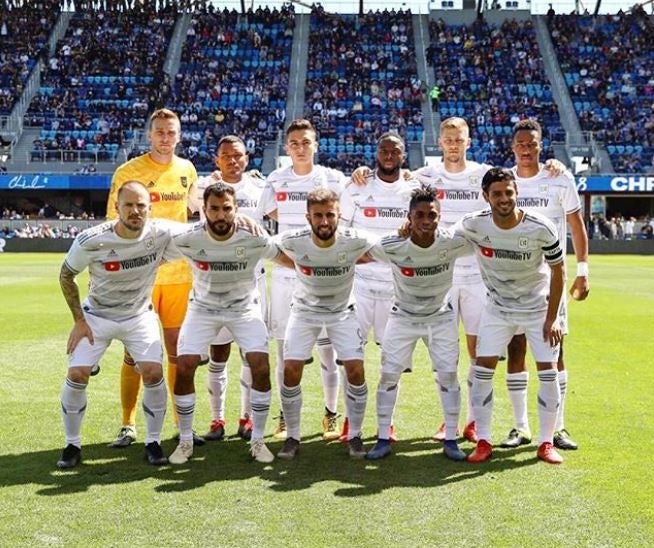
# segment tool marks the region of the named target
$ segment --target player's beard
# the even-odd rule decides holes
[[[226,221],[219,221],[211,222],[207,221],[207,226],[210,231],[216,236],[222,237],[228,235],[232,230],[234,226],[234,222],[230,223]]]
[[[143,228],[145,223],[145,218],[140,216],[128,216],[126,220],[120,219],[120,221],[124,228],[131,232],[136,233],[140,232]]]
[[[383,175],[387,177],[395,177],[395,178],[399,177],[400,169],[400,165],[398,164],[392,168],[385,168],[381,163],[377,162],[377,171]]]
[[[333,238],[336,232],[337,228],[338,227],[329,225],[328,226],[320,225],[316,227],[312,225],[312,230],[317,238],[323,241],[328,241]]]

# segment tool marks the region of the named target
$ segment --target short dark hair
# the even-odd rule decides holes
[[[307,198],[307,212],[312,205],[323,205],[327,203],[332,202],[338,203],[339,199],[338,195],[334,191],[324,188],[316,188],[308,193]]]
[[[206,207],[209,196],[214,196],[220,198],[225,198],[227,194],[232,197],[232,198],[235,203],[235,192],[232,186],[221,182],[219,182],[209,186],[204,190],[203,197],[203,202]]]
[[[235,135],[224,135],[219,141],[216,150],[220,149],[221,145],[226,144],[241,144],[245,149],[245,144],[243,140],[239,137]]]
[[[400,135],[397,132],[389,131],[384,133],[378,138],[377,142],[377,146],[386,141],[397,141],[401,145],[403,150],[405,149],[404,141]]]
[[[490,187],[494,182],[505,181],[513,182],[514,186],[518,187],[517,186],[514,173],[510,169],[498,167],[495,167],[488,170],[484,176],[482,180],[481,186],[484,193],[488,193]]]
[[[136,185],[142,187],[146,192],[149,196],[149,192],[146,186],[146,185],[139,181],[135,180],[129,180],[122,184],[119,188],[117,192],[117,199],[119,199],[123,191],[123,189],[129,185]]]
[[[317,138],[317,132],[314,126],[309,120],[305,119],[296,119],[291,122],[286,130],[286,134],[287,138],[291,132],[301,130],[307,130],[312,131]]]
[[[430,203],[435,202],[438,206],[439,211],[440,209],[440,203],[437,197],[437,190],[434,188],[423,187],[414,189],[411,195],[409,206],[409,214],[416,208],[418,204],[423,202]]]
[[[540,139],[542,136],[542,128],[540,124],[536,120],[532,119],[524,119],[516,123],[513,127],[512,134],[512,138],[515,138],[517,132],[525,130],[528,131],[536,131]]]

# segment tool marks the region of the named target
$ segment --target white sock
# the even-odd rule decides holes
[[[396,379],[382,373],[381,379],[377,389],[377,397],[376,401],[377,411],[378,439],[389,440],[389,431],[392,421],[394,410],[397,400],[399,384],[399,377]]]
[[[565,398],[567,390],[568,377],[568,373],[567,369],[562,371],[558,371],[558,382],[560,394],[560,404],[559,409],[557,415],[557,419],[555,427],[555,431],[559,431],[565,428],[564,421],[564,414]]]
[[[160,443],[160,437],[166,411],[167,401],[167,392],[164,378],[153,384],[149,384],[143,383],[144,390],[142,403],[146,424],[146,431],[145,444],[153,442]]]
[[[527,432],[530,432],[527,407],[527,389],[529,376],[529,372],[521,372],[517,373],[509,373],[506,377],[506,382],[510,401],[513,408],[515,423],[516,427]]]
[[[476,360],[470,358],[469,362],[469,366],[467,376],[467,383],[468,395],[467,393],[466,425],[467,425],[474,421],[474,416],[472,404],[470,394],[472,383],[473,376],[473,372],[472,368],[476,365]]]
[[[192,443],[193,437],[192,428],[193,424],[194,410],[196,399],[196,394],[194,393],[183,395],[174,394],[175,407],[178,418],[178,423],[180,434],[180,441],[191,441]]]
[[[340,383],[344,400],[344,420],[349,418],[348,411],[348,407],[347,394],[348,384],[347,375],[345,370],[341,365],[341,369],[339,377],[340,379]]]
[[[539,445],[544,442],[548,442],[552,443],[557,414],[559,409],[560,399],[559,385],[557,379],[557,371],[553,369],[538,372],[539,384],[538,400],[539,422]]]
[[[434,372],[437,385],[437,390],[440,398],[444,413],[446,430],[445,435],[445,440],[456,440],[457,436],[456,432],[457,430],[461,405],[461,392],[456,372]]]
[[[474,416],[476,421],[476,427],[479,440],[485,440],[491,444],[491,425],[493,405],[493,382],[494,370],[478,366],[473,366],[473,382],[471,390],[471,396]]]
[[[65,446],[71,444],[81,448],[81,425],[87,405],[87,401],[86,390],[87,384],[77,383],[66,378],[63,384],[60,398],[61,400],[61,413],[65,435]]]
[[[226,369],[226,362],[217,362],[210,360],[208,368],[207,380],[209,396],[209,400],[212,416],[212,420],[224,420],[225,412],[225,398],[228,381]]]
[[[294,387],[288,387],[282,384],[281,393],[281,402],[287,429],[287,438],[292,438],[300,441],[300,424],[302,404],[302,392],[300,384]]]
[[[246,360],[243,357],[242,362],[240,377],[241,410],[240,415],[241,419],[247,416],[252,416],[251,394],[252,376],[250,367]]]
[[[281,391],[284,384],[284,355],[283,350],[284,344],[284,340],[280,339],[276,339],[276,358],[275,375],[277,386],[278,394],[281,394]]]
[[[270,407],[272,390],[269,390],[265,392],[258,391],[252,388],[250,394],[252,405],[252,419],[253,425],[252,436],[252,440],[259,439],[263,439],[265,431],[265,427]]]
[[[368,390],[365,382],[361,385],[353,385],[348,383],[347,397],[348,407],[349,427],[348,440],[353,438],[362,436],[362,427],[365,415],[365,410],[367,402]]]
[[[318,339],[316,347],[320,360],[321,373],[325,406],[330,412],[335,413],[337,409],[339,386],[339,376],[338,367],[336,363],[332,344],[329,341],[329,339]]]

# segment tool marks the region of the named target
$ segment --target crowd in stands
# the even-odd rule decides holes
[[[652,39],[654,24],[641,8],[629,14],[594,16],[554,16],[549,23],[550,31],[575,109],[579,118],[582,129],[594,132],[595,137],[606,144],[615,171],[632,173],[647,172],[652,168],[654,149],[654,43]]]
[[[248,11],[245,16],[240,16],[236,11],[207,9],[194,13],[183,50],[180,69],[173,87],[171,106],[181,117],[183,155],[193,161],[200,170],[212,169],[217,142],[226,134],[238,134],[246,142],[252,167],[260,168],[265,142],[275,140],[284,123],[289,80],[290,59],[295,21],[293,7],[289,5],[279,10],[266,7]]]
[[[637,219],[633,216],[626,218],[619,213],[608,218],[601,214],[593,214],[588,225],[588,234],[590,239],[619,240],[624,240],[645,239],[649,240],[654,239],[654,220],[648,216]]]
[[[411,13],[407,11],[384,10],[358,16],[326,13],[321,6],[314,6],[311,15],[308,69],[305,91],[304,116],[312,121],[320,136],[319,163],[349,172],[359,166],[373,163],[376,140],[385,131],[397,131],[406,141],[421,141],[423,132],[422,104],[426,93],[417,72]]]
[[[472,150],[475,160],[498,166],[513,166],[513,155],[511,151],[511,128],[519,120],[525,118],[538,119],[544,131],[543,142],[548,156],[550,142],[555,138],[563,140],[560,118],[545,71],[532,21],[506,21],[500,26],[490,24],[480,18],[470,25],[448,25],[441,19],[430,22],[430,45],[426,53],[428,61],[434,66],[435,82],[440,89],[439,108],[441,117],[458,116],[466,118],[471,128]]]
[[[9,115],[15,102],[20,96],[35,64],[42,58],[47,57],[47,43],[52,28],[62,7],[63,2],[59,0],[39,0],[32,2],[15,2],[10,0],[0,3],[0,115]]]
[[[30,224],[26,223],[23,227],[13,228],[6,226],[0,228],[0,238],[8,239],[15,238],[24,238],[35,239],[40,238],[63,239],[74,239],[82,229],[70,224],[65,227],[53,226],[47,223]]]

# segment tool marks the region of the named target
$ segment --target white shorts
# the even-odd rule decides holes
[[[417,341],[422,339],[429,352],[433,371],[457,372],[459,354],[458,327],[456,314],[449,313],[437,318],[426,321],[415,321],[410,318],[394,315],[390,316],[387,326],[386,334],[382,344],[381,368],[383,373],[401,374],[412,366],[412,357]]]
[[[384,335],[389,316],[393,303],[393,298],[383,299],[375,298],[368,294],[362,291],[357,291],[357,282],[355,278],[354,291],[354,296],[356,303],[356,310],[364,342],[367,342],[370,330],[374,329],[374,339],[377,344],[381,344],[384,338]]]
[[[486,301],[486,288],[482,282],[473,284],[454,284],[449,291],[449,298],[457,318],[461,318],[464,328],[465,335],[477,335],[479,330],[479,323]]]
[[[364,353],[363,348],[363,341],[355,310],[353,309],[347,313],[339,315],[335,320],[313,320],[300,314],[291,312],[284,337],[284,358],[292,360],[308,360],[311,356],[312,348],[324,329],[341,361],[357,360],[363,360]]]
[[[243,353],[256,352],[268,353],[267,330],[265,324],[261,318],[257,309],[236,316],[219,314],[189,308],[181,328],[178,340],[177,352],[178,356],[185,355],[206,355],[209,344],[214,340],[221,329],[225,327],[230,331]]]
[[[257,279],[257,298],[261,307],[261,318],[268,319],[268,304],[266,286],[266,279],[264,275]],[[223,327],[215,338],[215,339],[211,341],[211,345],[223,345],[232,343],[234,341],[234,337],[227,327]]]
[[[125,320],[112,320],[103,318],[84,312],[85,318],[93,334],[94,342],[92,346],[86,337],[80,341],[75,349],[69,356],[69,367],[80,367],[97,365],[105,352],[114,339],[121,341],[137,363],[145,362],[162,363],[163,355],[158,318],[154,311],[150,310],[142,314]]]
[[[284,339],[290,312],[293,290],[296,279],[296,275],[294,270],[284,267],[273,265],[272,276],[270,306],[268,318],[268,322],[271,337],[279,340]]]
[[[558,315],[559,322],[564,336],[569,334],[568,317],[568,310],[567,303],[568,305],[567,295],[565,289],[564,290],[561,299]]]
[[[477,341],[476,352],[478,357],[504,356],[508,344],[513,336],[524,332],[536,362],[557,363],[559,354],[559,345],[552,347],[548,342],[543,340],[543,335],[542,331],[546,313],[533,313],[530,318],[517,320],[508,316],[500,316],[493,313],[487,307],[482,314]]]

